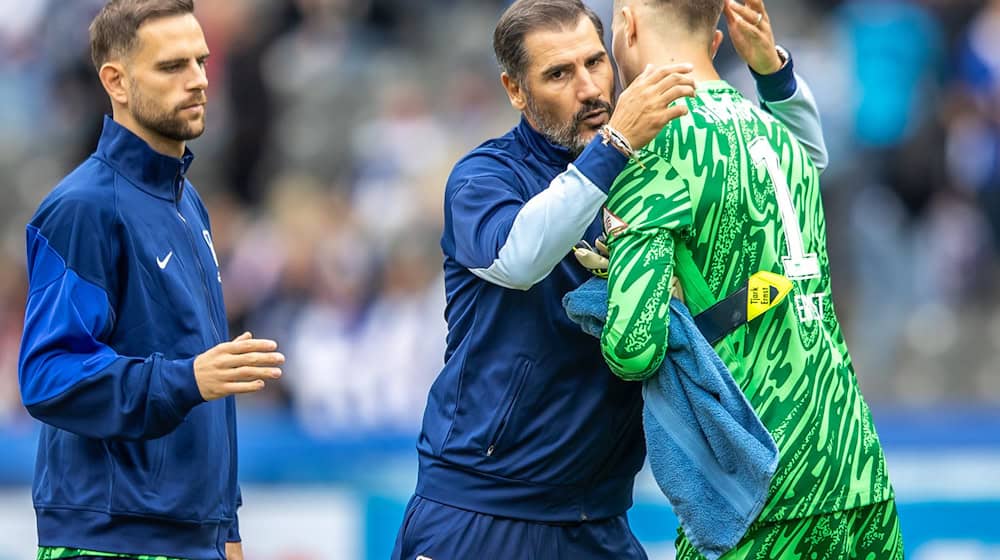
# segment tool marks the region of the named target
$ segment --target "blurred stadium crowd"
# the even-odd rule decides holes
[[[505,2],[497,0],[198,0],[198,11],[211,48],[208,133],[191,145],[197,156],[191,176],[210,209],[234,336],[245,329],[279,341],[288,358],[284,380],[242,404],[293,412],[314,435],[382,431],[416,432],[428,388],[442,361],[445,334],[439,239],[442,191],[449,169],[464,152],[517,122],[499,84],[491,46],[492,30]],[[992,358],[1000,348],[1000,299],[995,294],[1000,244],[1000,0],[767,0],[779,41],[793,52],[798,70],[814,88],[822,112],[832,162],[823,179],[838,309],[866,396],[873,402],[1000,401],[1000,382]],[[17,387],[17,353],[25,299],[24,225],[43,196],[94,147],[107,102],[89,60],[86,27],[103,0],[0,0],[0,422],[26,422]],[[749,75],[731,51],[724,51],[724,75],[744,91],[753,91]],[[609,23],[612,0],[590,1]]]

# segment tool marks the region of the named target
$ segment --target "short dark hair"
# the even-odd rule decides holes
[[[502,71],[515,81],[520,82],[528,65],[528,55],[524,46],[525,37],[531,32],[541,29],[558,30],[575,25],[584,14],[591,20],[599,37],[603,40],[604,28],[599,16],[580,0],[516,0],[502,15],[495,30],[493,44],[496,57]]]
[[[110,0],[92,22],[89,28],[92,60],[97,69],[113,58],[128,55],[136,45],[138,31],[142,24],[149,20],[178,15],[190,14],[194,13],[194,0]]]

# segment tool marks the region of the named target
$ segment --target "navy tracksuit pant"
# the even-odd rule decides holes
[[[391,560],[647,560],[646,554],[631,531],[625,515],[605,520],[566,524],[547,524],[502,518],[455,508],[415,496],[409,501]]]

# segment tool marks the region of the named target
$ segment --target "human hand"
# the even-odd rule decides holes
[[[278,366],[282,365],[285,359],[283,355],[277,352],[277,343],[271,340],[253,339],[251,333],[247,332],[229,342],[222,343],[198,356],[194,363],[194,373],[202,398],[209,401],[237,394],[257,392],[265,388],[265,381],[281,378],[282,372]]]
[[[596,276],[604,279],[608,278],[609,254],[603,234],[595,242],[594,247],[584,240],[581,240],[574,248],[573,253],[578,262]]]
[[[226,542],[226,560],[244,560],[242,545],[240,542]]]
[[[777,72],[784,64],[777,52],[775,38],[763,0],[745,0],[745,4],[741,4],[734,0],[727,0],[724,7],[724,13],[727,20],[730,37],[738,54],[757,74],[768,75]]]
[[[671,120],[687,114],[688,110],[686,104],[669,105],[682,97],[693,97],[695,93],[695,82],[687,75],[694,70],[690,64],[674,64],[657,67],[650,65],[625,89],[619,97],[616,109],[610,119],[608,125],[622,134],[632,147],[637,150],[649,143],[663,128]]]

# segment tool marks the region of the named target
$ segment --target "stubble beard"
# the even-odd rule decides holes
[[[173,108],[169,111],[162,111],[150,100],[133,88],[131,98],[132,117],[141,126],[163,137],[174,141],[185,142],[199,137],[205,132],[205,112],[198,120],[192,121],[181,117],[180,113],[184,105]],[[190,105],[192,101],[187,101],[185,105]]]
[[[584,123],[584,115],[600,109],[606,110],[609,116],[613,109],[612,105],[605,101],[598,99],[591,100],[585,103],[583,108],[575,114],[572,120],[566,123],[560,123],[556,117],[538,107],[533,97],[529,93],[527,97],[526,115],[538,127],[538,131],[552,143],[567,149],[574,158],[580,155],[593,138],[597,129]]]

